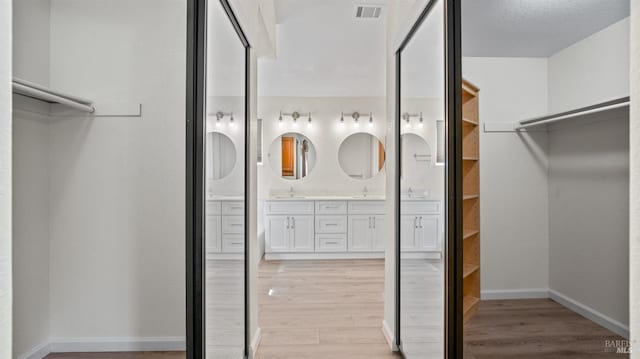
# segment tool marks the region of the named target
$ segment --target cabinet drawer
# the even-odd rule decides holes
[[[385,214],[386,209],[385,206],[385,201],[369,201],[364,200],[360,201],[348,201],[348,214]]]
[[[233,202],[222,202],[222,214],[225,215],[230,215],[243,216],[244,214],[244,202],[239,201],[235,201]]]
[[[403,201],[401,204],[401,214],[439,214],[441,211],[441,201]]]
[[[229,234],[244,234],[244,216],[222,216],[222,233]]]
[[[223,235],[222,240],[222,252],[229,253],[240,253],[244,252],[244,235]]]
[[[208,215],[220,215],[221,213],[221,203],[218,201],[207,201],[206,203],[205,214]]]
[[[347,214],[347,201],[315,201],[315,214]]]
[[[347,241],[346,234],[316,234],[315,238],[316,240],[316,252],[346,252],[347,248]]]
[[[265,204],[264,212],[267,214],[314,214],[314,201],[270,201]]]
[[[315,229],[316,233],[346,233],[347,229],[347,216],[324,216],[315,216]]]

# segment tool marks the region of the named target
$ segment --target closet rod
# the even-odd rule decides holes
[[[587,115],[624,107],[629,106],[630,102],[630,96],[621,98],[586,107],[561,113],[528,120],[520,121],[520,126],[515,129],[520,130],[540,125],[547,124],[563,120]]]
[[[64,94],[24,80],[14,78],[12,84],[12,92],[36,99],[52,103],[57,103],[79,110],[92,113],[96,110],[92,105],[92,101],[78,97]]]

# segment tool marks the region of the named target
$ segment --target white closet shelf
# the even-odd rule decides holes
[[[628,107],[630,103],[630,97],[624,97],[588,106],[568,111],[536,118],[525,120],[519,122],[520,126],[516,127],[516,130],[526,129],[531,127],[543,125],[568,119],[576,118],[588,115],[612,110],[624,107]]]
[[[56,91],[38,84],[14,77],[12,83],[12,92],[21,96],[14,99],[14,106],[20,110],[37,113],[41,115],[57,117],[142,117],[142,105],[139,103],[124,103],[120,102],[108,103],[99,103],[97,106],[94,101],[85,98]]]
[[[17,78],[13,78],[12,87],[13,92],[25,96],[52,104],[59,104],[78,110],[90,113],[95,112],[93,101],[53,90],[41,85]]]

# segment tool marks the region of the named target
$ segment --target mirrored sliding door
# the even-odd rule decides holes
[[[400,188],[399,215],[399,269],[400,294],[399,328],[400,348],[407,359],[445,358],[445,315],[446,261],[447,249],[445,231],[447,217],[445,212],[447,195],[445,164],[447,111],[445,52],[445,1],[434,0],[426,8],[397,54],[399,82],[399,105],[396,125],[399,131]]]
[[[187,124],[187,216],[188,334],[187,347],[188,358],[226,359],[241,359],[247,356],[246,272],[246,196],[247,140],[248,136],[247,119],[248,107],[247,90],[249,45],[227,0],[191,0],[190,5],[190,26],[195,32],[189,40],[191,48],[188,68],[192,77],[188,87],[188,113],[193,117]]]
[[[206,192],[205,221],[205,326],[206,359],[226,359],[243,358],[245,351],[245,202],[245,101],[245,46],[224,8],[224,4],[218,1],[210,1],[208,5],[207,32],[206,120],[205,125],[205,188]]]

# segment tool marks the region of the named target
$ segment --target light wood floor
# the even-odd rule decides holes
[[[333,260],[331,261],[264,261],[260,264],[258,285],[259,289],[259,325],[262,331],[262,340],[256,355],[257,359],[329,359],[375,359],[398,358],[391,351],[382,333],[384,278],[384,260]]]
[[[443,260],[409,259],[401,259],[401,334],[403,351],[407,359],[444,358],[444,323],[445,319],[444,306],[444,283]]]
[[[527,300],[480,301],[478,314],[469,321],[465,327],[465,359],[488,359],[517,358],[521,359],[570,358],[628,358],[628,355],[605,352],[605,340],[621,340],[621,337],[549,299]]]

